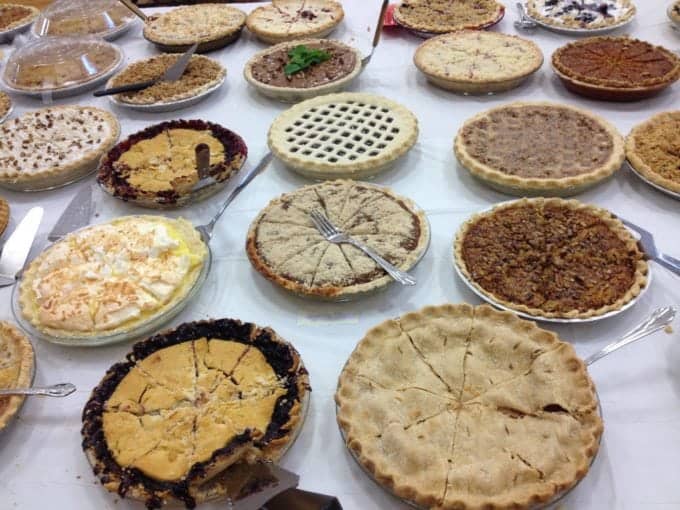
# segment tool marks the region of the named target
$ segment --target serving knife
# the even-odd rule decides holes
[[[39,228],[44,212],[43,207],[33,207],[21,221],[17,227],[8,239],[3,248],[0,257],[0,287],[12,285],[16,282],[17,276],[23,268]]]
[[[67,234],[88,224],[91,216],[92,208],[92,190],[91,186],[87,185],[82,187],[69,204],[47,237],[50,242],[56,242]]]

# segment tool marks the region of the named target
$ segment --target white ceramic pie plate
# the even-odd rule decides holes
[[[103,38],[104,40],[111,41],[123,35],[133,27],[137,21],[136,17],[130,18],[124,23],[119,26],[100,34],[91,34],[95,36]],[[41,37],[41,35],[37,33],[38,21],[35,21],[31,27],[31,35],[37,37]]]
[[[538,25],[543,28],[560,34],[578,36],[592,36],[607,33],[626,26],[634,20],[637,14],[637,12],[627,19],[620,23],[609,26],[594,28],[573,28],[550,24],[538,19],[531,17],[525,4],[526,17]]]
[[[647,184],[656,189],[676,199],[676,200],[680,200],[680,193],[673,191],[653,182],[640,173],[626,160],[626,164],[635,175]]]

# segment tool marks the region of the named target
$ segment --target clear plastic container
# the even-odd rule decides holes
[[[32,32],[39,37],[50,36],[96,36],[108,39],[112,39],[119,36],[132,26],[136,19],[135,15],[124,5],[117,0],[57,0],[44,10],[38,18],[32,28]]]

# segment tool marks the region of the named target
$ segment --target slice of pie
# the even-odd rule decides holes
[[[11,189],[26,190],[46,189],[70,183],[88,174],[96,169],[100,159],[117,141],[120,129],[117,119],[109,112],[98,108],[77,106],[56,106],[27,112],[21,116],[5,122],[0,127],[0,185]]]
[[[628,136],[626,140],[626,155],[631,166],[644,177],[653,183],[675,193],[680,193],[680,111],[658,113],[647,121],[635,127]]]
[[[340,375],[336,396],[337,419],[349,450],[380,485],[420,507],[453,510],[492,508],[531,509],[564,493],[586,475],[597,452],[603,428],[594,387],[585,366],[568,343],[561,341],[556,335],[510,313],[495,311],[492,307],[448,304],[428,307],[385,322],[368,331],[349,358]]]
[[[540,68],[543,62],[543,55],[539,47],[532,41],[515,36],[494,32],[464,30],[435,37],[422,43],[416,51],[414,61],[419,70],[424,73],[430,82],[445,89],[465,93],[487,93],[505,91],[516,87]]]
[[[505,7],[495,0],[406,0],[397,5],[393,12],[394,19],[399,25],[412,30],[428,34],[441,34],[466,29],[478,29],[487,28],[497,23],[503,18]]]
[[[635,6],[631,0],[609,0],[586,2],[578,0],[528,0],[526,4],[527,13],[532,18],[544,23],[558,28],[592,30],[618,26],[624,24],[634,16],[636,12]]]
[[[8,226],[10,210],[8,202],[4,199],[0,198],[0,235],[2,235]]]
[[[272,330],[230,319],[181,324],[177,329],[159,334],[135,345],[124,361],[113,365],[93,392],[83,411],[83,449],[105,489],[123,496],[144,501],[148,508],[159,508],[167,503],[179,501],[192,508],[208,494],[201,487],[238,463],[279,459],[304,421],[303,406],[309,391],[308,375],[296,350]]]
[[[541,102],[516,102],[497,107],[479,114],[465,122],[458,132],[454,144],[454,150],[461,164],[475,176],[487,184],[504,192],[519,195],[569,195],[577,193],[606,179],[620,168],[624,160],[624,141],[616,128],[600,117],[588,111],[565,105]]]
[[[273,44],[303,38],[316,37],[321,38],[329,34],[344,19],[344,12],[341,3],[334,0],[275,0],[270,4],[258,7],[247,16],[247,28],[262,41]]]
[[[34,373],[34,350],[28,338],[13,325],[7,322],[0,321],[0,389],[27,388],[32,385]],[[10,422],[18,412],[24,402],[25,396],[13,395],[15,396],[0,396],[0,431],[7,427]]]
[[[634,299],[647,285],[648,264],[635,239],[615,216],[605,210],[573,200],[535,198],[519,200],[498,205],[488,212],[477,214],[462,225],[454,240],[454,256],[456,264],[465,278],[490,301],[536,317],[555,318],[583,318],[596,317],[620,309]]]
[[[23,26],[28,26],[39,15],[40,11],[33,6],[9,3],[3,3],[0,7],[0,35]]]
[[[314,226],[309,216],[311,211],[318,210],[325,214],[336,226],[353,238],[365,244],[403,271],[408,271],[422,258],[428,246],[430,237],[429,226],[424,214],[413,202],[379,186],[347,180],[340,180],[306,186],[272,200],[251,224],[246,241],[247,254],[255,269],[268,279],[286,289],[300,295],[337,299],[349,299],[387,286],[393,280],[373,260],[358,249],[348,244],[334,244],[325,240]]]
[[[118,198],[149,207],[180,206],[197,197],[194,190],[200,179],[197,166],[196,147],[203,144],[209,146],[210,158],[209,174],[217,184],[224,183],[242,167],[247,157],[247,146],[239,135],[217,124],[199,120],[175,120],[154,125],[132,135],[113,148],[101,162],[97,180],[107,192]],[[210,188],[216,192],[220,187],[215,184]],[[206,196],[204,188],[199,194],[201,198]]]

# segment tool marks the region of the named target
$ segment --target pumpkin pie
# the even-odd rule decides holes
[[[34,19],[38,17],[40,11],[36,8],[32,6],[9,3],[3,3],[0,7],[0,37],[4,33],[18,28],[30,24]]]
[[[34,373],[34,351],[29,339],[13,325],[7,322],[0,321],[0,388],[4,389],[21,388],[26,388],[32,385]],[[7,427],[11,420],[18,412],[26,397],[18,395],[12,396],[0,396],[0,431]]]
[[[113,365],[93,392],[83,411],[83,448],[96,474],[106,489],[122,496],[144,501],[148,508],[158,508],[167,503],[178,501],[191,508],[205,499],[204,485],[239,463],[279,459],[303,420],[303,403],[309,391],[308,376],[296,350],[272,330],[230,319],[184,323],[176,329],[156,335],[135,345],[124,361]]]
[[[408,29],[426,34],[440,34],[458,31],[464,29],[478,29],[487,28],[497,23],[502,19],[505,9],[503,5],[495,0],[406,0],[397,5],[393,12],[395,22]]]
[[[556,499],[585,477],[598,450],[603,427],[598,411],[598,399],[585,366],[569,343],[560,340],[558,336],[508,312],[496,311],[487,305],[449,304],[427,307],[384,322],[368,331],[352,352],[340,375],[336,395],[337,419],[349,450],[380,485],[420,507],[453,510],[492,508],[532,509]]]
[[[558,28],[587,30],[613,28],[621,25],[632,19],[636,12],[635,6],[631,0],[610,0],[587,2],[576,0],[528,0],[526,6],[527,12],[530,17],[541,22]]]

